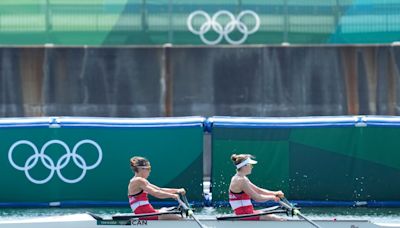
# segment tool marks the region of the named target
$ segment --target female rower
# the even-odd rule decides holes
[[[148,200],[148,194],[161,199],[167,198],[171,198],[177,200],[179,199],[179,194],[186,194],[185,190],[182,188],[177,189],[169,188],[161,188],[150,183],[147,179],[151,171],[150,163],[147,159],[143,157],[135,156],[130,159],[130,165],[133,170],[135,175],[130,181],[128,187],[128,193],[129,203],[132,210],[134,214],[154,213],[159,212],[152,207]],[[146,217],[143,219],[150,220],[164,220],[181,219],[181,217],[177,215],[173,214],[166,214],[162,215]]]
[[[259,187],[253,184],[247,177],[251,172],[254,164],[257,164],[257,161],[253,160],[253,156],[249,154],[240,154],[238,155],[234,154],[230,157],[236,168],[236,174],[232,177],[229,188],[229,200],[230,204],[236,215],[247,214],[253,214],[258,212],[254,208],[251,202],[251,198],[252,199],[259,202],[263,202],[271,200],[279,202],[280,198],[284,197],[284,193],[281,191],[272,191],[265,189]],[[284,220],[280,217],[275,215],[264,215],[253,217],[245,218],[242,220]]]

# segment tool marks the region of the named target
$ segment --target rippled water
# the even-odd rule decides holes
[[[400,223],[400,208],[365,208],[361,207],[353,208],[345,208],[339,207],[329,208],[325,207],[321,208],[313,208],[307,207],[300,209],[302,213],[312,219],[326,219],[330,220],[337,219],[361,219],[370,220],[376,222],[387,222]],[[125,207],[122,208],[118,207],[110,207],[106,208],[100,207],[94,208],[34,208],[30,209],[12,208],[4,208],[0,209],[0,220],[13,220],[17,219],[48,216],[73,214],[91,212],[104,216],[110,216],[117,213],[130,213],[130,209]],[[218,208],[206,207],[204,208],[196,208],[195,214],[200,218],[204,217],[209,218],[217,215],[228,214],[232,211],[228,208]]]

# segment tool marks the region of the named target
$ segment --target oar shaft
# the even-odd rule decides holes
[[[192,214],[191,216],[197,223],[201,228],[208,228],[206,227]]]
[[[202,228],[208,228],[200,222],[194,215],[193,211],[189,208],[189,206],[184,203],[181,199],[178,199],[179,204],[186,210],[188,211],[188,215],[193,218],[198,225]]]
[[[284,207],[288,209],[292,209],[293,207],[284,201],[282,200],[278,202]]]
[[[176,200],[178,201],[179,205],[183,207],[185,210],[189,210],[188,206],[180,199]]]
[[[279,202],[282,206],[288,209],[293,210],[294,213],[293,214],[298,216],[302,218],[314,226],[318,228],[322,228],[310,219],[303,215],[298,209],[294,208],[293,207],[290,203],[286,198],[282,198]]]
[[[190,206],[190,205],[187,199],[186,195],[181,195],[182,198],[185,203],[186,204],[188,205],[186,206]]]
[[[311,220],[306,217],[300,213],[298,213],[298,216],[304,219],[310,223],[314,226],[318,228],[322,228],[321,227]]]

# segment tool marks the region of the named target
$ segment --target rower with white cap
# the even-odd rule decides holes
[[[263,202],[271,200],[279,202],[280,198],[284,198],[284,193],[281,191],[273,191],[261,188],[252,183],[248,178],[247,175],[251,174],[252,169],[254,164],[257,164],[257,161],[253,160],[254,156],[247,154],[234,154],[230,157],[236,168],[236,174],[232,177],[229,188],[229,200],[230,204],[236,215],[249,214],[254,214],[259,212],[254,209],[251,201],[252,199],[258,202]],[[280,221],[285,219],[275,215],[263,215],[242,219],[245,220],[276,220]]]

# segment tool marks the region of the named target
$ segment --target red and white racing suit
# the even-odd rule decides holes
[[[252,214],[258,212],[256,211],[255,211],[253,206],[251,200],[250,196],[244,192],[236,193],[229,191],[229,202],[236,215],[248,214]],[[255,216],[257,217],[242,218],[241,220],[260,220],[260,216]]]
[[[143,191],[133,195],[128,195],[130,207],[131,207],[133,213],[136,214],[155,213],[157,212],[148,201],[148,193]],[[141,219],[145,220],[158,220],[158,216],[151,216],[149,217],[145,217]]]

